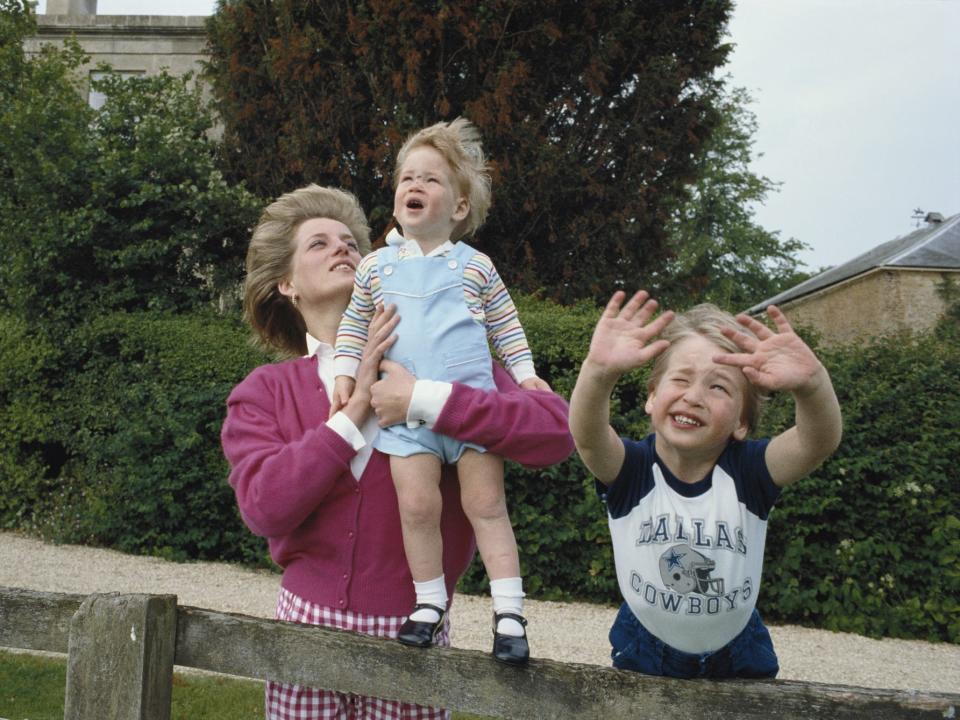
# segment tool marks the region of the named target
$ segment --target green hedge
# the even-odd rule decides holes
[[[53,366],[58,350],[41,338],[31,336],[25,323],[7,316],[0,315],[0,527],[22,527],[30,524],[32,517],[31,509],[38,504],[47,491],[48,481],[53,482],[45,457],[45,446],[52,435],[55,417],[45,383],[45,377],[54,373]]]
[[[242,527],[229,489],[218,437],[227,392],[253,367],[268,359],[247,345],[247,332],[236,320],[209,315],[171,316],[147,313],[107,315],[78,330],[60,346],[49,346],[13,320],[0,317],[0,525],[25,529],[59,541],[80,542],[180,559],[196,558],[265,563],[264,544]],[[960,485],[955,464],[960,448],[960,333],[946,326],[938,336],[893,339],[824,353],[844,409],[845,433],[840,451],[812,476],[787,489],[771,517],[760,609],[769,619],[872,635],[960,641],[960,518]],[[578,599],[614,603],[618,594],[604,511],[578,458],[545,470],[531,471],[509,466],[508,497],[529,595],[545,599]],[[518,303],[542,373],[564,396],[570,393],[598,311],[585,305],[566,309],[524,297]],[[625,435],[640,437],[647,431],[643,408],[645,372],[636,372],[619,384],[613,405],[615,426]],[[785,396],[769,402],[760,434],[772,434],[791,423],[792,405]],[[464,590],[487,592],[487,581],[478,562],[461,583]]]
[[[914,338],[904,336],[864,345],[844,348],[825,354],[844,413],[844,437],[839,451],[812,476],[787,489],[772,516],[761,602],[771,618],[870,635],[960,641],[960,469],[960,333],[944,326],[942,333]],[[774,400],[763,430],[772,433],[789,425],[792,409],[783,398]]]
[[[127,552],[152,554],[174,559],[223,559],[265,564],[265,543],[248,532],[241,522],[226,478],[227,467],[218,442],[228,391],[250,370],[267,359],[247,343],[248,332],[237,323],[212,315],[170,316],[148,312],[107,315],[73,332],[68,342],[54,352],[15,352],[17,339],[4,333],[0,357],[21,363],[18,372],[38,384],[29,388],[3,387],[0,394],[17,393],[25,397],[25,421],[32,433],[19,438],[5,433],[0,453],[5,471],[9,462],[25,461],[33,476],[4,472],[0,479],[0,524],[24,528],[56,541],[108,546]],[[39,367],[38,354],[49,359],[45,367]]]

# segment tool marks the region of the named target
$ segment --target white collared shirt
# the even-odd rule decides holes
[[[450,253],[454,247],[453,241],[447,240],[435,248],[425,255],[424,254],[421,247],[417,241],[413,239],[405,239],[394,227],[388,234],[386,240],[388,245],[396,246],[399,258],[401,259],[415,257],[427,257],[444,256]]]

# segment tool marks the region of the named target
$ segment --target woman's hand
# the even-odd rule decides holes
[[[416,380],[415,376],[410,373],[403,365],[390,360],[381,360],[380,368],[384,374],[382,378],[371,386],[371,405],[378,419],[378,424],[382,427],[405,423]]]
[[[393,333],[400,319],[396,312],[396,306],[392,304],[385,307],[377,306],[369,328],[368,339],[363,351],[356,375],[356,384],[350,397],[343,410],[359,428],[366,419],[370,410],[371,388],[378,380],[380,364],[386,352],[397,339]]]

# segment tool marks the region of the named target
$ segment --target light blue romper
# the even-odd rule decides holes
[[[388,358],[402,364],[418,378],[451,382],[456,381],[481,389],[495,390],[491,359],[485,327],[473,318],[464,298],[463,270],[476,251],[466,243],[458,242],[447,256],[415,257],[399,260],[397,246],[389,245],[378,251],[378,268],[384,304],[395,303],[401,322],[397,329],[397,340],[387,353]],[[438,456],[444,464],[456,462],[467,447],[484,452],[481,447],[438,434],[425,427],[408,428],[404,423],[381,429],[373,446],[386,454],[404,457],[427,452]]]

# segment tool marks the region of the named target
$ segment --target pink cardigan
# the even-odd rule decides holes
[[[231,469],[229,479],[245,522],[255,534],[267,537],[272,559],[283,568],[282,587],[313,603],[370,615],[406,616],[414,604],[413,587],[403,549],[396,495],[387,457],[375,450],[358,483],[348,467],[356,451],[325,423],[330,405],[317,373],[315,356],[259,367],[235,388],[227,400],[228,410],[220,438]],[[541,467],[564,461],[574,449],[567,425],[567,402],[550,392],[521,391],[496,363],[495,378],[500,392],[485,392],[456,383],[434,429],[443,434],[474,443],[528,466]],[[444,569],[449,596],[475,554],[475,543],[470,525],[462,511],[455,467],[445,466],[441,483],[443,506]]]

